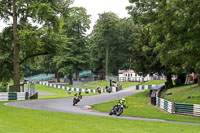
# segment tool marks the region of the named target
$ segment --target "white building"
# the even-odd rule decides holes
[[[151,77],[148,73],[148,75],[144,77],[145,76],[140,76],[140,75],[134,72],[134,70],[119,70],[118,73],[118,77],[120,82],[126,82],[130,81],[135,82],[142,82],[152,80],[158,80],[156,79],[162,80],[166,78],[163,76],[161,76],[161,77],[156,74],[155,74],[152,76]]]

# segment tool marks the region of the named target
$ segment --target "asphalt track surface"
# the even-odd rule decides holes
[[[128,96],[136,94],[143,91],[133,90],[133,88],[129,87],[122,91],[115,93],[108,93],[104,94],[87,96],[83,96],[83,97],[80,102],[76,106],[72,106],[72,104],[73,98],[50,99],[46,100],[38,100],[26,101],[16,102],[6,103],[7,106],[13,106],[22,108],[26,108],[43,110],[61,112],[70,113],[74,114],[78,114],[93,115],[105,117],[109,117],[121,119],[137,120],[146,121],[162,122],[169,123],[183,124],[192,125],[200,125],[200,123],[179,122],[174,121],[170,121],[158,119],[141,118],[137,117],[121,116],[118,117],[113,115],[111,116],[107,114],[109,113],[104,113],[88,109],[88,105],[92,105],[102,103],[111,101],[122,98]]]

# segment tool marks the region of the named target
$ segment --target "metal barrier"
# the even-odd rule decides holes
[[[0,101],[4,101],[17,100],[27,100],[29,95],[28,96],[28,92],[3,92],[1,93],[0,94]]]
[[[196,104],[187,104],[179,103],[175,103],[175,113],[178,114],[187,115],[200,116],[200,105]]]
[[[70,89],[72,91],[76,91],[85,92],[86,90],[86,89],[79,88],[75,88],[71,87],[73,88],[64,86],[53,84],[50,83],[50,84],[46,82],[40,82],[38,83],[46,86],[62,89],[65,90],[69,90]],[[97,90],[95,89],[87,89],[88,92],[89,90],[89,93],[97,93]],[[106,89],[101,89],[101,92],[106,92]]]
[[[158,107],[168,112],[169,113],[175,113],[174,110],[174,103],[164,99],[156,97],[156,103],[157,107]]]
[[[162,98],[157,97],[156,100],[156,106],[168,112],[169,113],[173,113],[183,115],[197,116],[200,117],[200,105],[196,104],[192,104],[178,103],[171,102]]]

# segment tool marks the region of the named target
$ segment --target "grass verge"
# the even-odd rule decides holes
[[[172,133],[196,133],[200,131],[200,126],[190,125],[174,124],[170,123],[154,122],[138,121],[110,118],[96,116],[82,115],[64,113],[38,110],[28,109],[23,109],[14,107],[4,106],[4,102],[0,102],[0,132],[3,133],[42,133],[77,133],[75,132],[85,133],[134,133],[132,132],[139,133],[161,133],[159,132],[165,133],[169,133],[169,131]]]
[[[149,81],[144,83],[141,85],[146,85],[159,84],[163,84],[167,81],[165,80],[151,80]]]
[[[199,87],[196,83],[195,85],[190,85],[178,87],[170,89],[169,89],[166,91],[162,93],[162,97],[169,100],[169,101],[181,103],[197,104],[200,104],[200,85]],[[172,92],[172,95],[167,95],[166,96],[167,92]],[[189,97],[191,98],[188,98]]]
[[[55,95],[39,95],[39,99],[47,99],[60,98],[73,97],[76,92],[73,92],[70,94],[67,93],[67,90],[60,89],[46,86],[38,84],[35,85],[36,90],[42,91],[45,92],[52,93]],[[83,96],[91,95],[95,95],[99,93],[90,93],[88,94],[82,93]],[[24,86],[27,87],[27,85]]]
[[[126,100],[129,107],[129,108],[124,110],[123,115],[130,116],[147,118],[160,119],[172,121],[190,122],[199,123],[200,123],[200,119],[198,117],[184,116],[177,115],[173,114],[166,113],[154,106],[152,106],[148,104],[148,100],[147,95],[148,95],[148,91],[147,91],[131,96],[127,97]],[[117,100],[114,101],[105,103],[94,105],[93,104],[92,109],[97,110],[103,112],[109,111],[112,106],[116,104]]]
[[[88,82],[87,84],[83,84],[85,85],[81,88],[87,89],[85,88],[90,89],[97,89],[98,86],[102,88],[100,89],[103,89],[107,86],[105,85],[110,86],[110,82],[108,81],[95,81],[93,82]],[[136,82],[120,82],[121,85],[122,83],[122,87],[125,88],[132,86],[134,86],[140,83]],[[63,85],[69,87],[74,87],[71,85]]]

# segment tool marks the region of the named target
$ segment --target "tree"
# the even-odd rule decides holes
[[[114,46],[117,45],[118,38],[117,33],[118,35],[118,29],[117,25],[119,24],[119,19],[116,14],[109,12],[105,13],[99,14],[99,18],[96,23],[94,27],[94,29],[92,35],[92,41],[94,44],[95,45],[94,48],[97,48],[97,55],[101,57],[98,58],[105,58],[105,60],[103,59],[105,65],[106,75],[108,75],[109,71],[108,65],[109,66],[112,64],[110,63],[109,62],[109,55],[112,54],[111,52]]]
[[[133,57],[132,55],[133,61],[133,66],[134,70],[143,75],[157,73],[161,74],[164,73],[167,77],[167,81],[169,85],[169,88],[173,86],[172,82],[171,77],[173,73],[169,64],[164,64],[160,59],[160,55],[159,57],[160,51],[156,51],[156,42],[154,42],[154,41],[157,36],[153,36],[153,34],[152,34],[157,26],[155,23],[159,19],[158,14],[160,8],[159,7],[159,3],[161,2],[154,0],[143,1],[135,0],[131,0],[130,2],[137,6],[135,7],[131,6],[129,7],[128,8],[131,15],[135,24],[135,28],[137,29],[136,37],[137,39],[133,45]],[[160,38],[161,41],[164,41],[164,39]],[[162,37],[162,32],[160,32],[161,37]],[[157,31],[159,32],[158,28]]]
[[[180,1],[176,0],[172,2],[164,1],[159,3],[158,21],[155,22],[154,30],[152,35],[157,37],[153,41],[157,43],[156,50],[159,51],[159,55],[161,60],[164,65],[170,65],[172,69],[172,71],[178,74],[181,73],[189,73],[194,72],[199,73],[199,59],[200,55],[198,54],[199,52],[198,46],[199,44],[199,20],[196,18],[200,16],[199,11],[199,7],[200,3],[198,0],[190,1]],[[162,32],[162,36],[158,36],[161,34],[158,32]],[[162,42],[160,37],[164,38]],[[200,79],[199,82],[200,84]]]
[[[183,1],[175,0],[171,2],[165,0],[161,1],[155,0],[150,0],[146,1],[142,0],[130,0],[130,2],[135,4],[137,8],[133,8],[133,6],[130,6],[129,9],[130,10],[136,25],[142,26],[141,29],[148,28],[149,32],[149,36],[150,38],[148,42],[152,45],[154,45],[153,52],[157,53],[156,56],[159,59],[161,66],[165,67],[165,71],[169,73],[173,73],[178,74],[184,73],[199,72],[199,48],[198,50],[199,40],[198,36],[199,34],[199,20],[197,19],[199,16],[199,7],[200,3],[198,0],[190,1]]]
[[[133,22],[131,18],[122,18],[119,23],[118,26],[118,41],[116,46],[115,44],[115,51],[113,55],[113,61],[112,63],[114,64],[113,67],[115,66],[113,73],[117,74],[119,69],[123,70],[126,69],[131,69],[131,65],[132,59],[131,61],[132,49],[132,45],[134,44],[135,40],[134,35],[136,31],[133,27]]]
[[[12,27],[12,31],[11,28],[9,31],[13,33],[12,39],[11,40],[13,41],[13,45],[9,44],[11,49],[6,51],[12,55],[13,61],[13,74],[14,84],[19,84],[20,80],[20,65],[30,58],[41,55],[44,55],[49,53],[52,51],[45,51],[44,49],[45,47],[49,48],[48,44],[44,44],[40,42],[40,38],[42,35],[42,31],[35,26],[32,25],[31,21],[41,24],[43,27],[47,27],[52,26],[54,30],[54,31],[58,31],[59,29],[60,24],[58,15],[67,12],[69,5],[73,2],[69,0],[56,0],[52,1],[40,0],[34,0],[36,1],[29,0],[23,1],[25,0],[17,0],[19,1],[14,0],[10,1],[11,0],[1,0],[0,3],[0,19],[2,19],[6,22],[9,22],[11,17],[13,21]],[[32,35],[36,38],[29,40],[25,37],[29,37]],[[29,46],[28,50],[23,48],[27,46],[24,46],[21,44],[23,43]],[[5,48],[1,42],[1,49],[5,49]],[[35,48],[37,48],[36,52]]]
[[[63,24],[62,35],[68,38],[69,43],[66,43],[62,45],[64,46],[59,48],[62,48],[58,50],[57,54],[58,55],[54,57],[54,61],[59,69],[59,71],[66,75],[67,75],[70,80],[71,85],[72,83],[72,75],[74,71],[76,74],[76,80],[79,80],[79,71],[80,71],[88,67],[88,59],[89,57],[87,47],[87,38],[85,34],[86,31],[89,27],[90,22],[89,18],[90,16],[86,14],[86,9],[77,7],[72,7],[68,16],[63,16]]]

